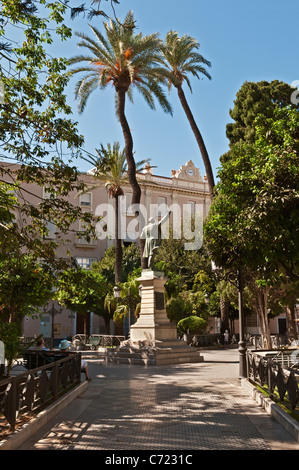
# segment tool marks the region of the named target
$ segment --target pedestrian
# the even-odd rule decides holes
[[[89,375],[88,366],[86,360],[81,359],[81,372],[85,374],[87,382],[92,380]],[[70,350],[69,349],[71,342],[67,340],[62,340],[60,344],[59,345],[59,349],[62,351]]]

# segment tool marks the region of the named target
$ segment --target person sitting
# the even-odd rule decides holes
[[[37,341],[36,345],[36,349],[45,350],[45,351],[49,350],[45,347],[45,343],[44,339],[41,339]]]
[[[86,378],[87,381],[91,381],[91,379],[89,375],[88,366],[86,360],[81,359],[81,372],[85,374]],[[60,344],[59,343],[59,348],[61,351],[65,351],[69,350],[71,343],[70,341],[66,340],[62,340]]]
[[[40,338],[34,345],[30,346],[29,350],[38,351],[47,351],[49,350],[45,347],[45,343],[43,338]]]

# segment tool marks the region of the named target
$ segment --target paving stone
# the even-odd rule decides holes
[[[275,450],[279,449],[298,450],[298,445],[286,431],[260,408],[241,388],[238,379],[238,352],[234,350],[223,350],[219,351],[201,351],[205,362],[194,364],[180,364],[168,366],[145,366],[121,364],[107,364],[95,361],[89,362],[89,369],[93,380],[88,385],[88,390],[75,400],[49,423],[21,447],[22,450],[116,450],[122,451],[189,450]]]

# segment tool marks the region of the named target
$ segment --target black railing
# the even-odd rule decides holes
[[[24,373],[4,379],[0,380],[0,416],[2,421],[6,421],[10,427],[10,431],[14,431],[17,423],[23,419],[26,414],[31,413],[36,414],[52,403],[81,382],[81,353],[73,353],[52,362],[52,363],[31,369]]]
[[[261,355],[247,350],[248,374],[248,378],[254,383],[260,386],[269,396],[273,400],[275,399],[282,403],[287,407],[297,411],[296,407],[299,401],[298,372],[298,362],[291,363],[289,367],[284,367],[283,363],[279,363],[276,359],[274,355],[269,352],[269,356],[265,355]]]

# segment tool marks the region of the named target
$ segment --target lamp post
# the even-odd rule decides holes
[[[239,379],[247,378],[247,372],[246,349],[246,345],[244,333],[244,322],[243,299],[244,277],[240,268],[235,272],[228,272],[221,277],[224,279],[226,279],[236,287],[238,291],[238,299],[239,321],[239,349],[238,347],[239,355]],[[216,273],[219,278],[222,272],[222,268],[217,266],[212,260],[211,264],[212,266],[212,270]]]
[[[243,281],[243,276],[240,268],[237,272],[237,279],[238,295],[239,317],[239,349],[238,347],[239,355],[239,379],[247,378],[247,371],[246,350],[246,345],[244,333],[244,322],[243,299],[243,288],[244,290]]]
[[[59,314],[62,312],[63,308],[61,306],[59,309],[55,309],[54,304],[53,302],[52,305],[52,306],[48,311],[45,306],[43,310],[45,314],[49,314],[52,318],[51,323],[51,336],[50,349],[53,349],[54,345],[54,319],[55,315]]]

